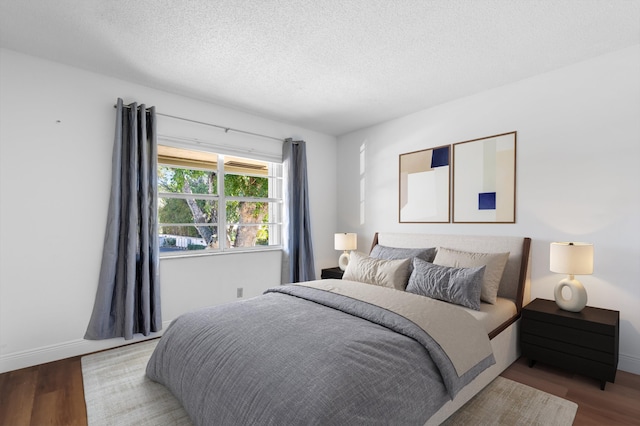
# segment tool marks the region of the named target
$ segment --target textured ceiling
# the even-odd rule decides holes
[[[338,135],[606,53],[640,43],[640,0],[238,0],[0,0],[0,46],[138,83],[227,106],[334,135]]]

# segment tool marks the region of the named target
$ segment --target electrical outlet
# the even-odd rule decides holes
[[[237,288],[237,298],[242,298],[243,296],[243,288]]]

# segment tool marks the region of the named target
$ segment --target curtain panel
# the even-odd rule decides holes
[[[311,228],[308,191],[306,151],[306,143],[302,141],[294,141],[290,139],[286,139],[283,145],[283,170],[285,187],[283,200],[284,204],[283,225],[283,261],[282,284],[312,280],[316,280],[311,233]]]
[[[147,109],[144,104],[139,106],[135,103],[125,106],[122,99],[118,99],[112,162],[112,183],[100,274],[93,311],[84,339],[97,340],[118,337],[132,339],[134,334],[148,335],[162,328],[160,301],[159,260],[156,213],[157,209],[157,170],[156,115],[154,107]]]

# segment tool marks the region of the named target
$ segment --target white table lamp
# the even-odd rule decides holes
[[[339,266],[341,270],[345,270],[349,262],[350,256],[349,251],[357,249],[357,233],[336,233],[334,237],[334,245],[336,250],[343,250],[343,252],[339,258]]]
[[[568,274],[568,277],[560,281],[555,288],[554,295],[556,303],[563,310],[574,312],[579,312],[587,305],[587,294],[585,289],[581,282],[575,279],[574,275],[587,275],[593,273],[593,245],[589,243],[573,242],[552,242],[550,248],[550,269],[552,272]],[[565,298],[562,293],[565,287],[571,291],[571,298]]]

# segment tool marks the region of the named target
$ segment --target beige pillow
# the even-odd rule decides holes
[[[409,276],[409,266],[412,259],[388,260],[372,258],[361,253],[353,251],[350,256],[350,259],[342,279],[373,284],[405,291]]]
[[[460,268],[471,268],[486,265],[481,292],[481,300],[491,304],[495,304],[502,275],[510,253],[479,253],[460,251],[441,247],[439,248],[433,263],[437,265]]]

